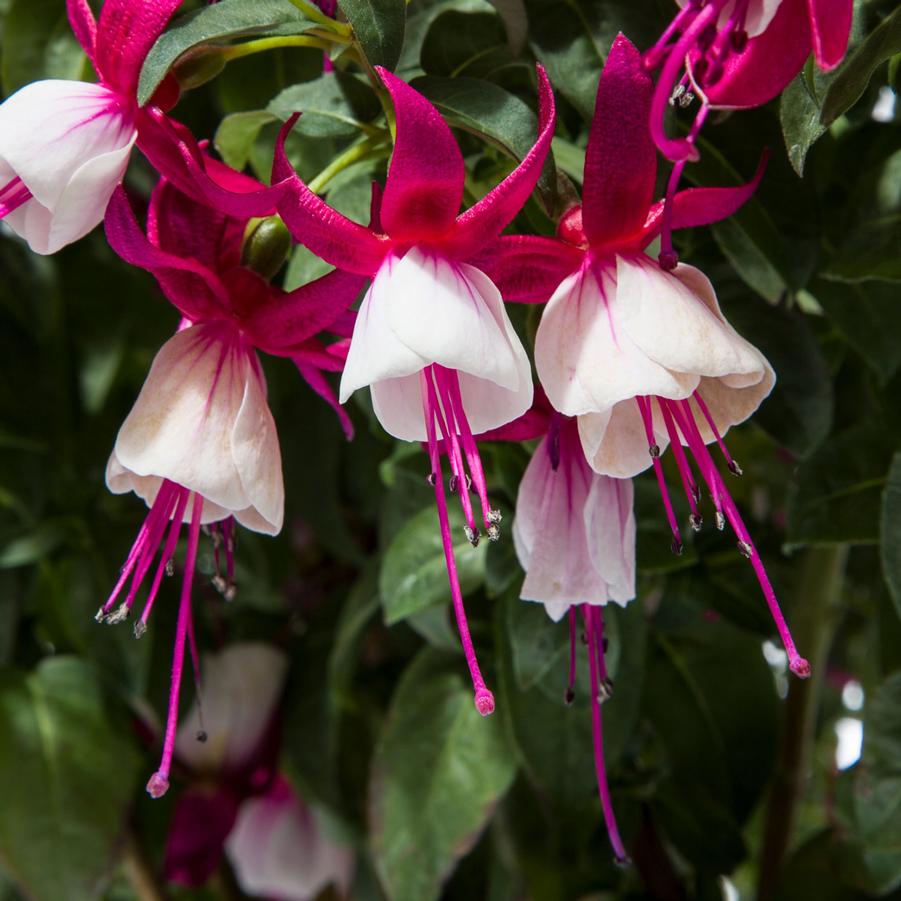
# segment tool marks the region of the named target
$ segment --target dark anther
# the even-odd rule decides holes
[[[575,693],[572,687],[568,687],[564,695],[564,701],[567,706],[571,706],[574,701]]]
[[[692,513],[689,518],[689,520],[691,527],[695,532],[699,532],[701,530],[703,523],[702,517],[698,514]]]
[[[609,640],[605,637],[602,642],[602,650],[604,654],[606,654],[608,650],[609,646]]]
[[[627,869],[631,867],[632,863],[631,859],[627,856],[620,857],[618,856],[614,858],[614,863],[617,868],[622,869]]]
[[[723,531],[725,527],[726,523],[726,519],[724,515],[721,511],[717,510],[715,514],[715,520],[716,526],[719,531]]]
[[[171,558],[166,562],[165,571],[166,576],[170,577],[174,575],[175,569],[174,560]]]
[[[674,251],[663,251],[658,256],[658,261],[661,267],[666,271],[671,271],[677,267],[679,259],[678,254]]]
[[[434,472],[430,472],[427,476],[427,481],[430,486],[434,488],[437,484],[437,476]]]
[[[146,633],[147,629],[146,623],[142,619],[135,622],[133,629],[135,638],[139,639]]]
[[[588,638],[587,633],[583,630],[580,634],[580,639],[583,645],[587,645],[588,643]]]
[[[660,457],[660,448],[658,444],[653,444],[649,446],[648,450],[650,457],[655,458],[655,459]]]
[[[752,547],[749,543],[742,541],[738,541],[737,545],[739,552],[745,557],[749,559],[751,558],[753,551]]]
[[[467,539],[473,547],[477,547],[480,540],[480,534],[478,529],[470,527],[469,525],[464,525],[463,529]]]
[[[733,459],[729,461],[728,467],[731,473],[736,476],[740,476],[744,473],[738,462]]]
[[[454,474],[450,479],[448,484],[450,493],[456,493],[459,481],[458,477]]]
[[[696,504],[701,502],[702,497],[702,493],[700,487],[695,483],[693,483],[690,488],[691,494],[693,499]]]
[[[702,51],[707,49],[715,42],[717,35],[717,27],[713,24],[709,24],[704,30],[699,37],[698,42],[698,46]],[[703,60],[699,60],[699,62],[703,62]]]
[[[196,740],[201,743],[205,743],[208,739],[208,735],[206,731],[200,729],[196,734]]]
[[[598,702],[602,704],[612,697],[613,689],[613,682],[608,678],[604,678],[601,682],[598,689]]]
[[[730,41],[733,51],[740,54],[746,49],[749,38],[747,31],[743,30],[734,30],[730,36]]]
[[[674,555],[679,556],[683,555],[684,547],[681,539],[678,535],[674,536],[671,545],[671,550]]]

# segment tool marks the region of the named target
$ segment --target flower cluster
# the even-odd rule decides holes
[[[750,563],[796,676],[808,676],[810,667],[795,647],[759,553],[722,473],[742,474],[724,439],[730,428],[748,419],[772,390],[776,376],[766,359],[727,322],[708,277],[677,259],[671,232],[724,220],[750,199],[764,173],[766,155],[748,184],[677,190],[686,163],[698,158],[697,137],[710,109],[754,107],[777,95],[812,52],[822,69],[837,65],[847,44],[851,4],[840,0],[683,0],[671,26],[644,55],[622,34],[614,41],[599,80],[584,169],[582,199],[561,214],[554,237],[504,234],[537,185],[555,130],[555,94],[542,66],[536,68],[538,124],[533,146],[502,182],[462,211],[466,173],[462,152],[441,113],[412,86],[378,65],[369,72],[389,115],[394,148],[384,186],[374,186],[370,224],[361,226],[327,205],[293,170],[285,146],[298,117],[289,118],[278,136],[269,187],[218,162],[171,113],[180,89],[171,73],[143,107],[136,98],[141,67],[179,0],[107,0],[97,22],[85,0],[68,0],[69,22],[99,76],[96,84],[47,80],[26,86],[0,106],[1,217],[39,253],[53,253],[103,222],[110,247],[124,260],[151,273],[180,318],[176,333],[159,349],[135,405],[118,433],[105,475],[111,492],[138,494],[149,510],[98,620],[115,624],[134,614],[135,636],[145,632],[165,574],[173,572],[182,526],[187,533],[162,760],[146,787],[154,798],[167,792],[173,760],[191,758],[178,727],[178,699],[186,656],[200,673],[190,598],[201,533],[211,535],[216,566],[214,583],[227,600],[235,595],[234,560],[237,527],[275,536],[284,524],[284,493],[277,427],[269,408],[260,353],[290,359],[309,386],[334,408],[349,439],[353,428],[342,405],[357,391],[368,387],[375,416],[388,435],[425,446],[457,626],[479,714],[491,715],[496,703],[478,661],[460,589],[448,504],[460,504],[469,543],[501,539],[501,513],[492,501],[478,442],[540,439],[519,488],[512,538],[525,575],[520,597],[543,604],[553,621],[568,617],[571,649],[569,700],[575,689],[577,634],[587,644],[598,789],[616,859],[628,858],[614,818],[603,762],[601,704],[613,689],[606,670],[603,607],[628,604],[636,595],[632,477],[653,468],[676,555],[683,552],[683,531],[662,466],[669,449],[696,531],[702,528],[705,492],[717,530],[731,529],[738,550]],[[335,270],[288,293],[269,282],[283,259],[262,262],[249,251],[255,240],[290,247],[284,230]],[[142,226],[121,183],[135,145],[160,175]],[[530,357],[508,315],[505,303],[544,304],[534,343],[535,387]],[[701,106],[685,137],[671,138],[663,127],[669,105],[684,107],[697,96]],[[654,199],[659,151],[673,164],[664,198]],[[286,800],[282,784],[270,778],[254,803],[276,805]],[[243,812],[229,842],[237,847],[254,829],[241,827]],[[341,373],[337,396],[327,374]],[[647,251],[659,239],[657,261]]]

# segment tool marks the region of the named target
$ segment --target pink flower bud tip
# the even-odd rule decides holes
[[[790,662],[789,668],[797,677],[804,679],[808,678],[811,674],[811,667],[809,661],[802,657],[798,657]]]
[[[495,702],[493,694],[488,689],[480,689],[475,696],[475,706],[481,716],[485,717],[493,713],[495,709]]]
[[[158,799],[165,795],[169,788],[169,781],[158,772],[152,775],[147,784],[146,789],[149,795],[154,799]]]

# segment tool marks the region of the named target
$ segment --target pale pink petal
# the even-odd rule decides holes
[[[270,645],[262,643],[240,643],[227,646],[217,654],[205,654],[202,663],[202,714],[196,702],[180,724],[176,739],[176,757],[193,771],[219,775],[240,770],[250,763],[275,713],[288,669],[288,660],[285,654]],[[206,742],[197,741],[197,733],[206,732]]]
[[[591,487],[585,505],[583,516],[589,554],[596,571],[603,576],[608,588],[608,600],[624,605],[635,598],[636,542],[636,525],[633,507],[634,493],[631,479],[616,479],[592,473]]]
[[[652,459],[649,454],[649,441],[638,406],[633,398],[616,403],[611,409],[601,413],[588,413],[578,417],[579,432],[585,456],[595,472],[618,479],[627,479],[637,475],[652,465]],[[652,405],[654,442],[662,452],[668,447],[670,439],[656,404]]]

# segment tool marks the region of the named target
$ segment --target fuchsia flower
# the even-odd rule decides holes
[[[324,328],[346,329],[340,319],[363,285],[360,276],[337,271],[287,294],[240,264],[245,221],[233,219],[194,201],[163,180],[151,198],[147,237],[141,232],[121,187],[113,194],[105,222],[110,246],[128,262],[149,270],[183,318],[180,330],[158,353],[139,398],[120,431],[107,470],[107,484],[115,494],[134,490],[151,508],[109,598],[97,617],[113,624],[127,618],[161,544],[162,549],[135,634],[144,634],[163,574],[171,564],[183,521],[189,523],[187,552],[177,627],[168,723],[161,767],[147,786],[154,798],[166,791],[175,735],[178,698],[186,640],[196,664],[190,597],[201,524],[211,524],[217,551],[224,541],[227,561],[227,577],[217,576],[215,583],[229,597],[234,593],[232,555],[235,520],[251,530],[273,535],[280,531],[283,517],[283,490],[279,447],[275,425],[266,401],[266,386],[256,349],[291,358],[303,369],[314,371],[328,360],[328,349],[313,336]],[[121,604],[113,610],[130,577],[131,583]],[[340,369],[340,356],[331,368]]]
[[[158,105],[139,110],[135,97],[140,71],[147,55],[181,0],[106,0],[97,23],[86,0],[67,0],[70,24],[99,76],[98,84],[51,79],[28,84],[0,105],[0,215],[37,253],[50,254],[85,235],[102,220],[109,199],[125,173],[133,144],[137,141],[157,169],[189,192],[226,211],[247,215],[262,215],[273,208],[278,189],[263,189],[258,184],[252,193],[233,195],[218,183],[223,164],[204,166],[197,143],[185,128],[167,119]],[[173,78],[168,78],[153,100],[168,106],[179,94]]]
[[[719,529],[729,522],[737,537],[739,550],[750,559],[787,651],[793,673],[808,675],[809,663],[798,655],[759,555],[706,445],[716,442],[733,474],[741,474],[722,437],[731,426],[746,420],[771,390],[775,375],[763,356],[737,334],[721,314],[710,282],[695,268],[681,264],[670,273],[660,268],[641,251],[662,226],[661,204],[651,204],[656,172],[656,154],[647,123],[652,87],[634,47],[621,35],[614,42],[600,81],[585,163],[583,206],[570,211],[561,221],[557,240],[535,237],[502,237],[495,250],[495,264],[489,269],[508,299],[548,301],[536,336],[535,359],[539,378],[554,409],[576,418],[585,454],[595,472],[624,479],[653,465],[672,532],[674,553],[682,553],[682,537],[667,491],[660,460],[661,452],[671,444],[691,512],[691,526],[700,529],[698,471],[710,494]],[[672,228],[710,223],[734,212],[754,191],[761,171],[752,182],[739,188],[697,189],[676,193],[668,207]]]
[[[179,727],[175,744],[175,760],[192,784],[178,797],[168,832],[164,869],[168,880],[194,887],[205,884],[226,854],[243,891],[290,901],[312,899],[331,883],[346,894],[353,868],[353,853],[348,847],[332,842],[319,827],[312,812],[277,770],[279,720],[278,707],[288,667],[287,657],[269,645],[255,643],[231,645],[204,659],[203,703],[198,699]]]
[[[284,140],[294,121],[287,122],[277,146],[272,178],[287,188],[278,209],[295,238],[338,268],[372,277],[372,283],[360,307],[341,384],[341,401],[359,388],[369,385],[375,412],[386,431],[400,439],[428,442],[431,465],[430,483],[434,486],[457,623],[474,686],[476,706],[484,716],[492,712],[495,703],[481,676],[468,629],[453,555],[441,469],[439,442],[445,441],[452,473],[451,490],[458,492],[466,518],[466,534],[474,545],[480,533],[468,494],[472,483],[481,503],[481,521],[490,539],[498,536],[499,513],[490,507],[483,471],[473,434],[507,423],[527,410],[533,397],[529,360],[510,323],[497,288],[483,272],[465,261],[498,236],[527,200],[537,182],[554,130],[554,99],[544,71],[539,67],[539,136],[520,166],[471,209],[459,214],[464,184],[464,161],[450,130],[436,109],[416,91],[385,70],[377,69],[395,105],[396,139],[378,223],[367,229],[346,219],[313,194],[293,172],[284,154]]]
[[[602,607],[611,601],[624,606],[635,598],[635,548],[636,526],[633,510],[633,489],[631,480],[614,479],[594,472],[585,459],[575,419],[564,417],[552,409],[539,386],[531,411],[516,421],[483,437],[498,440],[521,441],[543,436],[519,484],[513,533],[518,559],[526,574],[519,598],[540,603],[555,623],[568,613],[570,638],[569,678],[565,698],[568,705],[575,699],[579,616],[583,621],[583,634],[589,659],[590,697],[595,764],[598,791],[608,835],[618,864],[629,863],[614,814],[604,760],[601,703],[612,695],[612,683],[606,670]]]
[[[744,108],[760,106],[779,94],[799,72],[812,51],[821,70],[829,71],[840,63],[847,47],[852,19],[852,0],[677,0],[681,10],[652,49],[645,54],[644,63],[650,71],[662,65],[650,112],[651,127],[658,149],[674,162],[699,158],[693,141],[710,108]],[[668,103],[690,98],[692,91],[701,97],[702,105],[692,132],[685,138],[668,138],[663,127]]]

